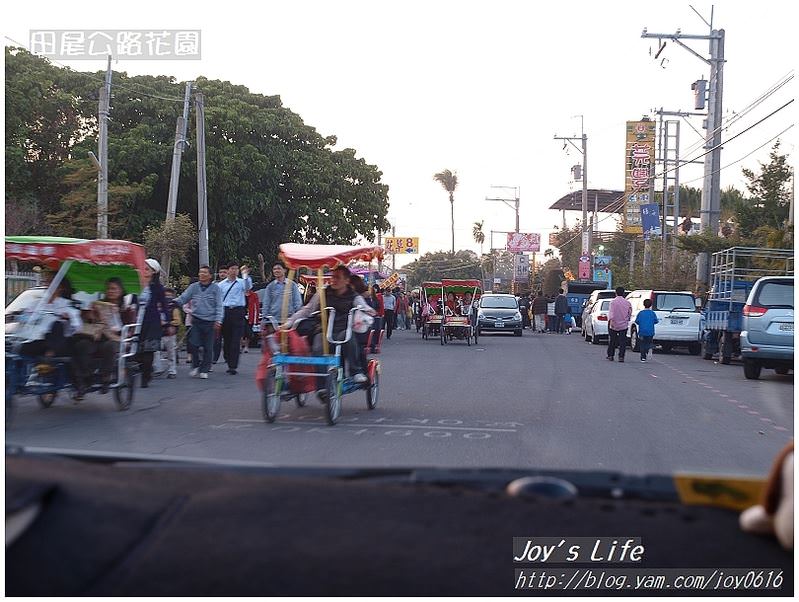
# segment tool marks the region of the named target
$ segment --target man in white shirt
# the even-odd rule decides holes
[[[241,268],[242,278],[238,277],[239,273],[239,265],[237,261],[232,261],[227,263],[227,277],[217,284],[221,290],[224,313],[222,324],[222,346],[225,360],[228,365],[227,373],[233,375],[237,374],[241,340],[244,335],[247,303],[245,293],[252,288],[252,281],[249,275],[249,269],[246,265]]]

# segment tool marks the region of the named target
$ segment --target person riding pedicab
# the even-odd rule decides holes
[[[346,336],[349,314],[353,308],[358,307],[371,315],[375,313],[361,295],[357,294],[350,284],[351,272],[346,266],[339,265],[332,272],[330,285],[325,288],[325,300],[328,307],[332,307],[335,311],[332,331],[333,337],[337,340],[343,340]],[[358,350],[358,344],[355,336],[350,336],[349,340],[341,346],[341,352],[352,379],[356,383],[364,383],[368,381]],[[290,316],[280,329],[289,330],[300,319],[311,318],[313,313],[320,309],[320,296],[317,291],[306,305]],[[314,355],[321,355],[323,348],[323,339],[326,335],[321,329],[319,320],[314,320],[315,326],[308,335],[310,346]],[[318,379],[319,385],[317,390],[324,390],[324,375]]]

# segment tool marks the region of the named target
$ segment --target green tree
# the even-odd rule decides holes
[[[173,273],[178,272],[180,268],[186,265],[188,252],[196,247],[197,243],[195,226],[187,214],[177,214],[172,222],[163,222],[147,227],[142,235],[149,255],[161,258],[168,251],[171,255],[171,263],[174,268]]]
[[[780,142],[776,141],[769,155],[770,162],[766,164],[761,163],[759,173],[745,168],[741,171],[748,180],[747,188],[752,198],[742,204],[739,218],[741,234],[750,237],[759,226],[768,226],[774,228],[783,228],[787,222],[791,193],[787,186],[792,177],[791,167],[787,164],[787,155],[779,153]]]
[[[433,178],[442,185],[442,186],[448,193],[451,206],[451,229],[452,243],[451,252],[455,253],[454,215],[454,192],[457,187],[458,181],[457,175],[447,168],[441,172],[434,174]]]
[[[377,167],[358,157],[355,149],[337,149],[335,136],[324,137],[281,103],[280,97],[251,93],[246,87],[200,77],[195,82],[206,98],[206,134],[208,217],[212,261],[233,257],[275,257],[280,242],[349,243],[358,238],[372,239],[375,230],[387,230],[388,190]],[[6,132],[7,206],[25,202],[26,210],[41,216],[37,234],[58,234],[73,226],[71,220],[85,213],[81,230],[86,230],[96,214],[96,175],[83,160],[97,145],[97,97],[103,73],[81,73],[57,67],[21,49],[6,49]],[[168,194],[175,121],[181,110],[184,84],[169,76],[131,76],[115,71],[109,131],[109,208],[124,219],[110,220],[109,236],[141,242],[146,228],[164,222]],[[196,219],[196,160],[193,152],[183,154],[177,210]],[[188,132],[196,131],[193,111]]]
[[[479,259],[473,251],[467,250],[460,250],[455,253],[440,251],[427,253],[421,256],[413,262],[405,266],[409,273],[409,286],[417,286],[426,281],[436,281],[442,278],[469,279],[474,278],[481,279],[481,264]]]
[[[480,248],[481,256],[483,255],[483,245],[485,241],[485,234],[483,230],[484,220],[479,222],[474,222],[472,231],[475,242],[479,244]]]

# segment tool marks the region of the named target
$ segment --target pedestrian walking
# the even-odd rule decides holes
[[[531,327],[530,316],[530,299],[528,295],[522,295],[519,301],[519,309],[522,316],[522,328],[525,329]]]
[[[238,366],[240,350],[240,342],[245,328],[246,308],[246,292],[252,288],[252,282],[249,273],[249,269],[246,265],[241,267],[241,277],[239,277],[239,265],[237,261],[230,261],[227,265],[227,278],[217,285],[221,289],[224,314],[222,325],[222,344],[225,360],[228,366],[227,374],[236,375]]]
[[[564,293],[564,289],[559,289],[557,297],[555,299],[555,332],[562,335],[565,331],[565,316],[570,312],[569,308],[568,301]]]
[[[224,315],[222,301],[222,294],[218,284],[212,282],[212,272],[210,266],[201,266],[198,275],[198,281],[191,284],[174,302],[179,307],[191,302],[192,327],[189,335],[192,349],[192,365],[191,376],[207,379],[210,371],[216,333],[221,332],[222,324]]]
[[[374,354],[385,320],[385,316],[384,297],[380,290],[379,286],[375,284],[373,287],[373,297],[375,300],[377,313],[373,325],[373,335],[371,341],[371,347],[370,352]]]
[[[223,355],[222,337],[221,330],[215,335],[214,347],[213,362],[214,364],[218,362],[221,354]],[[222,283],[227,277],[227,268],[223,267],[218,270],[217,279],[215,282],[218,285]]]
[[[632,307],[629,301],[624,297],[625,291],[623,287],[616,287],[616,296],[610,303],[608,314],[608,321],[609,339],[607,351],[607,360],[614,361],[615,351],[618,347],[619,353],[619,362],[624,362],[627,338],[627,331],[632,311]]]
[[[396,312],[398,327],[403,330],[408,330],[407,319],[407,300],[404,294],[398,291],[397,295],[397,301]]]
[[[139,338],[139,348],[137,356],[142,372],[141,387],[147,389],[152,378],[154,354],[161,351],[161,340],[163,333],[163,327],[166,323],[166,314],[167,308],[164,288],[160,281],[161,266],[157,260],[150,258],[145,261],[145,272],[149,281],[139,298],[140,306],[140,313],[143,313],[142,322]]]
[[[534,324],[536,332],[544,333],[546,329],[547,306],[548,306],[547,300],[543,295],[542,291],[539,290],[533,302],[532,307]]]
[[[165,288],[165,295],[169,318],[167,324],[163,327],[162,346],[167,355],[168,365],[168,371],[167,378],[172,379],[176,378],[177,374],[177,335],[178,329],[181,324],[181,319],[180,310],[173,303],[175,296],[175,291],[171,288]]]
[[[278,322],[282,319],[284,298],[286,289],[289,283],[286,277],[286,270],[282,263],[277,262],[272,267],[272,273],[274,278],[264,289],[262,301],[262,314],[266,323],[267,316],[271,316]],[[302,307],[302,298],[297,283],[291,280],[286,317],[292,315]]]
[[[555,326],[555,296],[550,296],[547,300],[547,306],[546,329],[548,333],[554,332]]]
[[[637,326],[637,332],[641,357],[641,362],[646,362],[649,351],[652,349],[655,330],[655,326],[659,321],[656,313],[651,309],[652,305],[651,299],[644,299],[643,304],[645,309],[639,312],[636,317],[635,322]]]
[[[390,340],[395,324],[396,297],[394,295],[391,291],[383,291],[383,296],[384,318],[386,334],[386,339]]]

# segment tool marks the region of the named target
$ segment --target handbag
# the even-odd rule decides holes
[[[369,331],[374,322],[374,317],[362,310],[358,309],[353,313],[353,326],[352,326],[354,333],[363,334]]]

